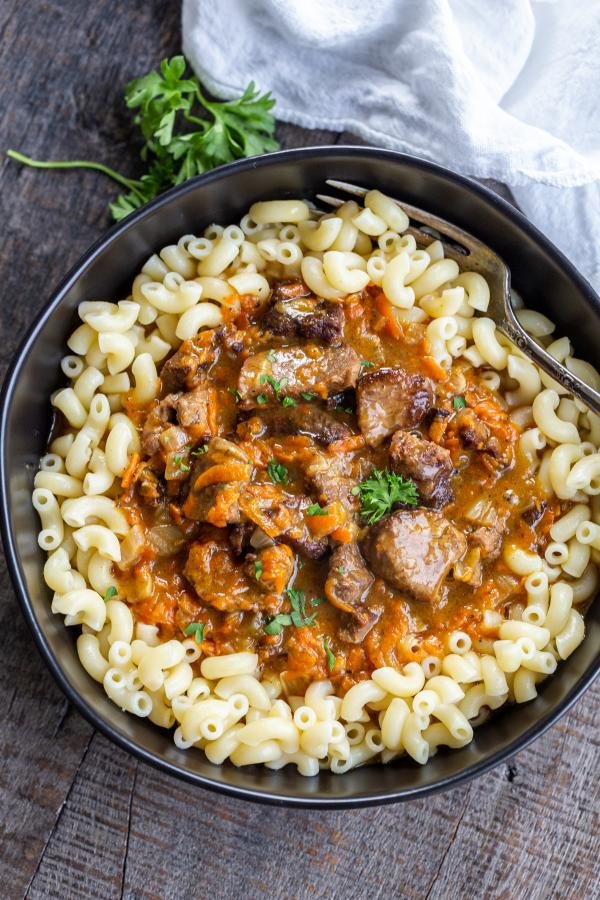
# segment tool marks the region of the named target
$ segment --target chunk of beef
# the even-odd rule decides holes
[[[373,608],[365,607],[356,611],[353,616],[348,616],[346,621],[341,627],[339,633],[341,639],[349,643],[361,643],[377,622],[381,615],[381,611]]]
[[[138,492],[144,503],[153,508],[159,507],[163,500],[165,491],[164,484],[156,473],[146,466],[143,470],[136,484]]]
[[[370,528],[362,544],[362,549],[374,573],[397,589],[411,594],[418,600],[433,602],[438,600],[446,577],[452,567],[466,551],[467,543],[465,536],[439,512],[425,509],[402,510],[392,513]]]
[[[270,434],[281,435],[299,434],[308,436],[321,445],[327,445],[350,436],[352,432],[348,426],[339,420],[332,414],[312,403],[305,403],[292,407],[272,406],[260,411],[260,418],[266,429]]]
[[[168,394],[164,399],[156,401],[148,414],[143,427],[141,438],[141,447],[143,455],[149,457],[159,452],[161,448],[160,436],[175,420],[175,414],[179,394]]]
[[[242,557],[251,545],[250,540],[257,527],[251,522],[244,522],[233,525],[229,532],[229,541],[234,552],[237,557]]]
[[[194,542],[190,547],[188,558],[184,570],[184,574],[202,601],[221,611],[256,610],[260,608],[260,592],[257,586],[247,579],[239,564],[235,559],[232,550],[226,542],[209,540]]]
[[[325,593],[330,603],[345,612],[352,614],[358,606],[362,606],[369,589],[374,581],[374,577],[367,567],[356,543],[348,543],[337,546],[331,556],[328,577],[325,584]]]
[[[529,527],[534,528],[539,523],[543,516],[547,507],[546,501],[542,501],[532,505],[521,513],[521,517],[523,520]]]
[[[344,314],[341,306],[326,300],[320,299],[313,295],[302,281],[282,282],[274,288],[271,299],[271,305],[262,321],[263,328],[278,336],[295,337],[307,339],[318,339],[329,344],[337,343],[342,339],[344,324]]]
[[[268,594],[282,595],[286,588],[292,576],[294,568],[294,555],[290,547],[286,544],[274,544],[264,548],[255,554],[248,554],[244,567],[248,577],[255,580],[260,590]]]
[[[367,568],[356,542],[339,545],[333,552],[330,559],[329,572],[325,585],[325,594],[330,603],[348,615],[342,628],[341,635],[343,639],[351,643],[361,642],[379,618],[379,613],[366,607],[365,601],[375,576]]]
[[[182,394],[177,401],[176,408],[179,424],[185,427],[193,427],[195,440],[199,440],[209,438],[213,432],[211,414],[215,407],[215,388],[203,381],[199,386],[188,392]]]
[[[309,491],[316,494],[320,504],[325,505],[338,501],[353,510],[358,508],[358,500],[351,492],[357,481],[352,475],[351,468],[351,461],[348,455],[340,454],[330,456],[316,451],[304,466],[304,478]]]
[[[215,437],[210,440],[207,446],[207,452],[197,459],[190,475],[190,490],[183,506],[183,513],[187,518],[208,522],[218,527],[239,523],[241,519],[239,501],[241,489],[250,479],[252,472],[252,464],[246,452],[234,443],[221,437]]]
[[[379,446],[388,436],[398,429],[407,429],[415,427],[432,405],[434,393],[432,383],[426,378],[417,374],[411,374],[401,367],[381,369],[362,375],[357,384],[357,415],[360,429],[367,443],[373,447]]]
[[[304,512],[312,502],[309,497],[286,492],[278,485],[254,482],[244,486],[240,496],[240,508],[244,516],[260,528],[268,537],[288,544],[300,553],[310,558],[320,558],[328,551],[328,538],[315,539],[308,530],[304,516]]]
[[[481,558],[490,561],[499,557],[501,551],[504,533],[504,525],[502,521],[498,521],[494,526],[482,526],[478,528],[469,535],[469,541],[472,545],[481,549]]]
[[[466,448],[481,451],[485,451],[491,436],[491,432],[487,425],[478,418],[473,410],[469,408],[463,408],[457,413],[455,421],[459,437],[462,443]]]
[[[197,376],[203,374],[200,369],[210,364],[214,359],[215,355],[214,346],[214,332],[207,332],[194,340],[187,340],[183,342],[178,350],[163,364],[160,374],[163,393],[173,393],[178,391],[194,389]]]
[[[404,431],[397,431],[392,438],[389,451],[391,470],[414,480],[422,500],[436,507],[446,505],[454,499],[449,480],[453,471],[453,465],[449,451],[430,441],[422,439]]]
[[[273,402],[285,395],[297,399],[305,392],[315,393],[322,398],[355,385],[360,371],[360,358],[352,348],[347,346],[323,349],[312,344],[302,347],[292,347],[255,354],[245,361],[239,374],[238,389],[241,397],[240,406],[243,410],[262,406],[257,397]],[[271,380],[280,386],[277,393]]]

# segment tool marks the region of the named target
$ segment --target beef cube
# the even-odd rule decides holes
[[[389,449],[391,470],[411,479],[415,482],[422,500],[436,507],[445,505],[453,500],[453,495],[449,480],[453,472],[453,465],[449,451],[430,441],[422,439],[404,431],[397,431],[392,438]]]
[[[214,401],[215,389],[207,383],[203,382],[193,390],[182,394],[179,398],[176,405],[177,417],[180,425],[186,427],[194,426],[194,436],[196,440],[208,438],[212,435],[211,420],[211,412],[214,408]]]
[[[259,589],[265,593],[281,596],[285,590],[292,576],[294,569],[294,555],[290,547],[286,544],[274,544],[264,548],[257,553],[247,555],[244,568],[249,578],[255,580]]]
[[[469,535],[469,542],[476,547],[481,548],[481,559],[491,561],[499,557],[501,551],[504,533],[504,525],[503,521],[499,521],[493,526],[482,526],[478,528]]]
[[[183,513],[187,518],[208,522],[218,527],[239,523],[241,519],[239,500],[241,490],[251,477],[252,471],[251,461],[246,453],[234,443],[221,437],[215,437],[208,442],[207,452],[196,460],[189,479],[190,489],[182,509]],[[213,478],[202,477],[212,469]],[[223,481],[229,475],[231,481]],[[234,471],[237,480],[232,480]]]
[[[320,505],[327,505],[336,501],[340,501],[347,507],[353,510],[358,509],[358,500],[351,492],[356,483],[356,479],[352,477],[351,466],[351,460],[348,455],[338,454],[330,456],[323,453],[316,452],[304,466],[304,476],[307,486],[311,493],[316,493]]]
[[[169,394],[164,399],[155,401],[154,405],[148,414],[143,427],[141,438],[141,446],[142,452],[147,458],[161,451],[160,437],[164,430],[171,426],[175,420],[175,412],[179,394]]]
[[[346,621],[340,629],[339,634],[341,639],[349,643],[360,644],[378,621],[381,615],[381,611],[373,608],[365,607],[356,611],[352,616],[348,616]]]
[[[231,524],[239,524],[241,520],[239,497],[241,489],[241,483],[216,483],[197,490],[192,486],[184,503],[182,509],[184,516],[189,519],[201,522],[207,522],[218,527],[224,527]]]
[[[280,486],[267,483],[252,483],[244,486],[240,496],[240,507],[242,514],[260,528],[271,539],[286,543],[301,554],[310,558],[320,558],[328,551],[328,538],[314,539],[306,526],[304,511],[312,502],[309,497],[285,492]]]
[[[238,390],[241,397],[240,408],[249,409],[279,400],[285,395],[299,400],[305,392],[315,393],[323,399],[330,394],[356,385],[360,369],[360,358],[353,349],[347,346],[323,349],[312,344],[302,347],[292,347],[256,354],[245,360],[239,375]]]
[[[491,433],[489,427],[477,417],[474,411],[468,408],[464,408],[457,413],[455,421],[459,437],[462,443],[466,448],[480,451],[484,451],[491,437]]]
[[[303,281],[282,283],[274,288],[271,300],[271,306],[262,320],[263,328],[278,336],[318,339],[329,344],[338,343],[342,338],[344,326],[344,314],[341,306],[332,302],[315,297],[303,283]]]
[[[328,577],[325,584],[325,594],[330,603],[346,613],[354,614],[358,607],[362,606],[373,581],[374,577],[367,567],[356,543],[348,543],[337,546],[331,556]]]
[[[209,540],[196,542],[191,545],[184,570],[184,574],[202,601],[220,611],[255,610],[260,609],[260,593],[257,587],[248,580],[239,564],[235,559],[232,550],[226,542]]]
[[[375,575],[384,579],[396,589],[411,594],[418,600],[434,603],[439,599],[445,579],[453,565],[461,558],[467,547],[467,541],[464,535],[439,512],[425,509],[402,510],[392,513],[370,528],[362,544],[362,549]]]
[[[360,430],[368,444],[373,447],[377,447],[391,434],[398,429],[410,429],[417,425],[432,405],[434,394],[433,387],[429,379],[417,374],[411,374],[401,367],[380,369],[363,375],[359,380],[357,386],[357,413]]]
[[[196,378],[199,373],[200,367],[206,367],[214,360],[215,352],[213,347],[214,339],[214,332],[207,332],[197,339],[184,341],[176,352],[163,364],[160,374],[163,393],[172,393],[184,390],[190,390],[195,386]]]
[[[267,432],[276,435],[286,435],[299,434],[308,436],[321,445],[327,445],[350,436],[352,432],[348,426],[339,420],[332,414],[312,403],[306,403],[291,407],[273,406],[261,411],[260,418]]]

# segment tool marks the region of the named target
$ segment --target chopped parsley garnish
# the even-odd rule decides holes
[[[267,359],[272,363],[276,361],[276,354],[274,350],[270,349],[267,354]]]
[[[338,573],[343,576],[347,575],[347,571],[345,567],[343,566],[339,566],[337,569]]]
[[[208,452],[208,447],[207,445],[203,445],[190,452],[192,457],[199,457]]]
[[[361,504],[361,514],[364,521],[368,524],[373,524],[378,521],[398,503],[414,506],[418,503],[419,495],[414,481],[391,471],[374,469],[369,478],[352,488],[352,494],[359,497]]]
[[[309,402],[317,398],[318,396],[317,394],[312,392],[307,391],[301,393],[301,397],[306,401]]]
[[[366,368],[370,368],[374,367],[374,363],[368,360],[364,359],[362,360],[361,361],[360,366],[361,370]]]
[[[261,393],[257,395],[256,399],[259,404],[263,405],[268,403],[268,399],[266,395]]]
[[[259,384],[269,384],[272,388],[276,399],[280,400],[280,394],[283,389],[288,383],[288,379],[284,377],[279,380],[276,379],[271,375],[263,373],[259,376]]]
[[[190,471],[190,467],[187,463],[183,461],[183,457],[181,455],[177,455],[173,457],[174,465],[178,467],[181,471],[185,473]]]
[[[268,462],[267,471],[272,482],[276,484],[289,484],[289,477],[287,468],[281,463],[279,463],[273,459]]]
[[[330,673],[333,669],[336,662],[336,658],[332,651],[330,645],[329,640],[326,636],[323,641],[323,644],[325,651],[327,666]]]
[[[293,398],[289,396],[285,396],[282,400],[281,402],[283,407],[293,407],[297,405],[296,400]]]
[[[271,621],[264,626],[264,631],[269,634],[280,635],[285,627],[292,625],[296,627],[308,627],[313,625],[316,618],[317,613],[315,612],[308,614],[306,610],[306,602],[305,593],[299,589],[289,588],[286,592],[289,598],[292,609],[292,613],[284,613],[276,615]],[[317,597],[311,599],[310,606],[315,607],[319,605],[323,602],[323,598]]]
[[[241,399],[241,394],[238,389],[230,387],[226,389],[228,390],[228,392],[232,395],[236,403],[239,403]]]
[[[113,585],[108,587],[104,594],[103,598],[106,603],[113,597],[117,596],[118,592],[117,588]]]
[[[263,571],[263,563],[259,560],[254,561],[254,576],[257,581],[259,581],[262,579]]]
[[[311,516],[320,516],[327,515],[328,511],[317,503],[312,503],[306,510],[306,515]]]
[[[467,405],[464,395],[458,395],[453,398],[452,404],[455,411],[458,411],[466,407]]]
[[[205,624],[200,622],[191,623],[185,628],[184,633],[189,636],[193,636],[197,644],[201,644],[204,639]]]

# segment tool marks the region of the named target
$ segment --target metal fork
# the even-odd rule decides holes
[[[456,261],[462,269],[466,267],[483,275],[487,280],[490,287],[490,303],[487,314],[496,324],[500,331],[547,374],[595,413],[600,415],[600,393],[584,382],[553,357],[529,335],[518,321],[511,302],[510,271],[500,257],[484,244],[467,232],[439,217],[400,201],[396,201],[407,214],[411,222],[408,232],[413,235],[418,245],[424,247],[437,237],[443,243],[445,256]],[[368,189],[328,178],[327,185],[339,191],[362,198],[368,193]],[[328,195],[318,194],[317,198],[323,203],[338,208],[346,201]]]

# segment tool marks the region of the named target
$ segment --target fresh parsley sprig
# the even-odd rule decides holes
[[[362,519],[368,524],[373,524],[377,522],[397,504],[403,504],[411,506],[417,505],[419,497],[415,482],[411,479],[390,471],[374,469],[368,479],[352,488],[352,493],[360,498]]]
[[[280,635],[285,627],[292,625],[296,627],[308,627],[313,625],[317,615],[316,611],[312,613],[307,613],[305,592],[294,588],[290,588],[286,590],[292,609],[292,613],[284,613],[276,615],[271,621],[264,626],[264,630],[267,634]],[[310,606],[314,608],[323,602],[323,598],[317,597],[313,597],[310,601]]]
[[[271,459],[267,466],[267,472],[271,481],[275,484],[281,484],[285,485],[289,483],[289,474],[285,465],[276,461],[275,459]]]
[[[135,111],[134,123],[139,127],[145,142],[140,155],[147,166],[147,172],[138,179],[129,178],[103,164],[88,160],[54,161],[35,160],[14,150],[7,151],[9,157],[28,166],[50,169],[86,168],[98,171],[114,180],[127,190],[109,205],[114,219],[118,221],[165,190],[194,176],[233,160],[275,150],[279,146],[273,137],[275,121],[271,111],[275,103],[269,92],[261,96],[252,81],[241,97],[225,102],[211,102],[204,96],[198,79],[193,75],[186,75],[186,62],[182,54],[162,61],[158,71],[154,70],[130,83],[125,90],[125,101],[128,108]]]

